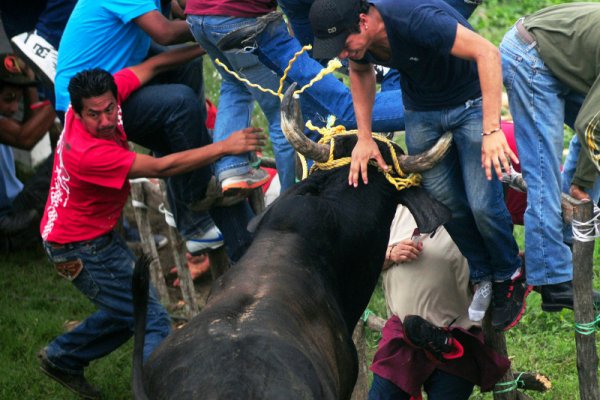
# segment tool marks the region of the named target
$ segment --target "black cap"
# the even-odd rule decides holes
[[[35,84],[36,81],[26,76],[25,71],[25,63],[13,54],[0,54],[0,82],[17,86],[27,86]]]
[[[314,40],[312,54],[315,59],[330,59],[336,57],[343,50],[346,40],[350,33],[355,32],[358,25],[361,6],[361,0],[316,0],[312,5],[310,10],[309,17],[314,36]]]

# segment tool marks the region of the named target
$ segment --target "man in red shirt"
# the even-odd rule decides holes
[[[225,141],[157,158],[130,151],[122,124],[121,103],[133,92],[153,77],[157,72],[186,61],[198,55],[200,48],[194,46],[158,55],[139,65],[121,70],[113,76],[101,69],[81,71],[69,83],[71,104],[65,116],[65,127],[57,146],[49,195],[41,224],[41,233],[48,256],[59,274],[69,280],[98,307],[98,311],[91,315],[73,330],[56,338],[38,354],[43,372],[79,395],[89,399],[98,398],[101,394],[86,381],[82,372],[89,362],[110,353],[130,338],[133,331],[133,315],[131,285],[134,257],[121,237],[113,230],[121,214],[129,193],[128,179],[140,177],[167,177],[204,167],[226,154],[236,154],[256,150],[264,143],[258,128],[246,128],[235,132]],[[170,319],[152,289],[148,309],[144,353],[146,359],[153,350],[170,332]]]

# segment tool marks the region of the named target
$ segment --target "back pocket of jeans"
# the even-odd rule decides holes
[[[84,267],[76,278],[72,281],[79,291],[83,293],[87,297],[91,300],[95,299],[99,292],[99,288],[92,276],[87,270],[84,265]]]

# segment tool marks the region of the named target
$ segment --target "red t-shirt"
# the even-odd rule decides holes
[[[276,9],[277,5],[276,0],[188,0],[186,4],[185,13],[189,15],[202,15],[225,16],[239,17],[243,18],[250,17],[258,17],[266,14]]]
[[[65,116],[65,126],[57,145],[49,194],[40,228],[42,238],[47,241],[62,244],[93,239],[110,232],[117,223],[129,194],[129,184],[127,176],[137,154],[129,150],[125,133],[122,125],[121,104],[131,93],[140,87],[139,79],[129,69],[124,69],[114,75],[118,90],[118,120],[116,141],[98,138],[88,133],[70,106]]]

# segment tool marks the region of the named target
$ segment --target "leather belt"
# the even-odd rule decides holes
[[[520,38],[524,43],[528,44],[532,44],[536,42],[536,40],[529,31],[525,28],[523,24],[524,18],[521,18],[516,22],[515,27]]]

